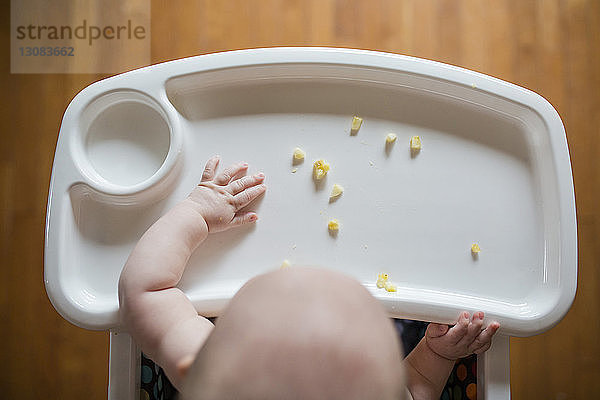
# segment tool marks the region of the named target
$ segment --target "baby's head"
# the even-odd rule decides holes
[[[404,388],[401,348],[393,325],[380,304],[358,282],[347,276],[331,271],[307,268],[290,268],[261,275],[251,280],[238,291],[216,325],[187,374],[182,395],[185,400],[210,399],[402,399]]]

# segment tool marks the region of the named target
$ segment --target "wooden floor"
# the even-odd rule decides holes
[[[579,239],[579,276],[577,296],[571,310],[560,324],[543,335],[511,341],[511,375],[513,399],[590,399],[600,394],[600,1],[587,0],[493,1],[475,0],[349,1],[319,0],[299,1],[268,0],[192,1],[152,1],[152,63],[210,52],[264,46],[320,45],[379,50],[427,58],[479,71],[534,90],[554,104],[566,126],[575,183]],[[1,112],[0,217],[1,250],[0,307],[0,399],[106,399],[108,364],[108,334],[82,330],[64,321],[52,308],[43,286],[44,217],[53,156],[62,114],[73,95],[103,75],[10,75],[8,58],[10,15],[7,3],[3,2],[2,17]]]

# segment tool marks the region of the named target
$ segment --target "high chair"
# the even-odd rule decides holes
[[[140,350],[119,324],[117,285],[121,269],[138,238],[164,212],[187,195],[199,181],[205,160],[218,153],[228,162],[245,160],[252,169],[266,173],[269,191],[254,207],[261,216],[257,226],[211,235],[191,259],[180,285],[202,316],[218,316],[234,293],[251,277],[279,266],[285,258],[296,264],[317,265],[349,273],[365,285],[393,317],[452,323],[460,311],[484,311],[487,319],[502,324],[490,350],[478,359],[478,399],[509,399],[509,336],[532,336],[550,329],[566,314],[574,298],[577,283],[576,220],[570,160],[563,124],[554,108],[538,94],[495,78],[442,63],[393,54],[338,48],[269,48],[217,53],[158,64],[99,81],[82,90],[72,101],[63,116],[53,167],[47,211],[45,259],[45,283],[51,303],[64,318],[85,329],[110,330],[110,399],[138,399]],[[313,160],[324,159],[332,166],[321,188],[311,180]],[[376,278],[384,271],[397,286],[396,293],[376,288]],[[346,189],[337,202],[328,202],[330,188],[336,182]],[[329,236],[326,222],[333,217],[341,222],[338,236]],[[299,146],[308,154],[303,164],[292,163],[292,151]],[[412,152],[408,143],[413,136],[420,137],[422,148]],[[353,117],[363,118],[362,126],[351,129]],[[386,144],[387,133],[396,133],[397,141]],[[480,245],[480,253],[471,253],[472,244]]]

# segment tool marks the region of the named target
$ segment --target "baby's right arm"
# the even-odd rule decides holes
[[[213,157],[207,163],[200,183],[188,197],[178,204],[149,228],[134,248],[121,274],[119,286],[120,315],[122,323],[145,353],[161,366],[176,387],[180,385],[186,363],[190,363],[214,327],[207,319],[198,315],[187,296],[177,287],[189,258],[195,249],[205,240],[209,233],[221,231],[255,221],[258,217],[252,212],[238,212],[265,191],[263,174],[245,176],[248,167],[246,163],[233,165],[217,175],[218,157]]]

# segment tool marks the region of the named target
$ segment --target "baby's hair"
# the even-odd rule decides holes
[[[304,399],[399,399],[403,393],[402,352],[394,327],[380,304],[355,280],[339,273],[320,269],[295,267],[265,274],[251,280],[234,297],[196,358],[184,382],[183,399]]]

